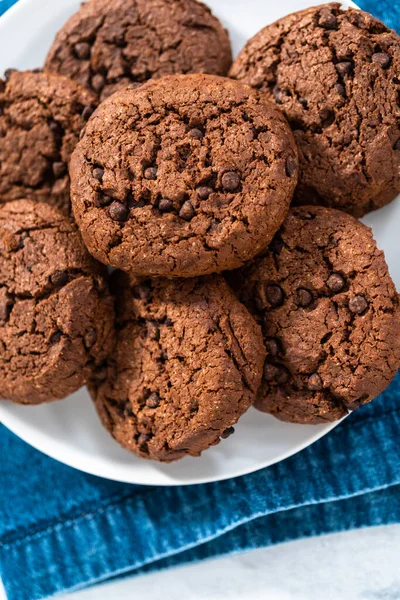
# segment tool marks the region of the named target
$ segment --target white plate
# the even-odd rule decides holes
[[[160,465],[137,458],[119,447],[101,426],[86,390],[82,390],[64,401],[38,407],[23,407],[0,401],[0,420],[11,430],[28,443],[48,455],[66,464],[95,475],[124,482],[155,485],[176,485],[200,483],[221,480],[249,473],[278,462],[303,449],[330,431],[336,425],[305,426],[282,423],[270,416],[251,410],[240,420],[234,436],[204,453],[201,458],[187,458],[171,465]],[[23,69],[41,66],[56,31],[79,6],[79,0],[21,0],[0,19],[0,73],[10,66]],[[208,4],[221,19],[229,30],[235,53],[262,27],[284,15],[314,4],[312,0],[282,0],[275,2],[264,0],[208,0]],[[384,249],[396,285],[400,288],[400,262],[397,257],[400,216],[400,202],[396,201],[389,206],[368,216],[365,221],[372,227],[379,246]]]

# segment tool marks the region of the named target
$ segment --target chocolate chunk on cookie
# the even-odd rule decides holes
[[[342,10],[338,2],[323,6],[318,6],[287,16],[265,28],[247,43],[232,67],[230,75],[261,91],[284,112],[294,132],[299,151],[300,171],[296,202],[302,204],[315,203],[341,209],[358,217],[391,201],[400,193],[400,123],[399,119],[400,67],[400,37],[368,13],[353,9]]]
[[[101,364],[114,344],[113,301],[109,293],[103,267],[90,257],[74,222],[50,205],[29,200],[10,201],[0,209],[0,396],[17,403],[34,404],[60,399],[77,390],[85,383],[97,365]]]
[[[79,10],[58,33],[46,60],[46,69],[68,76],[89,88],[102,100],[117,91],[133,83],[139,85],[149,79],[177,73],[205,73],[225,75],[231,64],[231,50],[228,34],[206,6],[196,0],[120,0],[92,0],[81,6]]]
[[[268,354],[264,368],[263,379],[256,405],[259,409],[270,413],[283,420],[301,423],[317,423],[336,420],[370,401],[385,389],[400,367],[400,322],[399,297],[388,272],[383,253],[377,249],[370,230],[351,216],[332,209],[321,207],[293,208],[267,254],[252,265],[232,274],[231,278],[239,296],[262,327]]]
[[[56,206],[66,212],[70,213],[68,164],[73,150],[86,123],[85,111],[93,111],[95,99],[92,94],[73,81],[61,76],[29,71],[23,72],[14,71],[8,75],[5,82],[0,81],[0,203],[21,198],[37,199]]]
[[[129,280],[127,275],[119,273],[114,280],[117,303],[117,349],[110,355],[103,381],[92,382],[91,392],[104,426],[123,447],[144,458],[168,462],[190,455],[197,456],[204,450],[233,433],[232,426],[254,401],[261,378],[265,355],[260,328],[245,308],[237,300],[223,279],[218,276],[188,280]]]
[[[240,266],[266,247],[285,218],[297,180],[297,155],[291,132],[284,118],[250,87],[220,77],[203,75],[177,75],[148,83],[136,90],[127,89],[114,95],[100,105],[88,124],[85,135],[75,150],[71,163],[71,193],[74,213],[89,251],[102,262],[138,276],[188,277],[209,274]]]

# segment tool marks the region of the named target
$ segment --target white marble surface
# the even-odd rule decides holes
[[[400,525],[359,530],[293,542],[234,556],[214,560],[194,565],[102,585],[68,595],[68,600],[131,600],[142,598],[149,600],[215,600],[334,600],[400,600]],[[0,591],[0,600],[5,600],[4,592]]]

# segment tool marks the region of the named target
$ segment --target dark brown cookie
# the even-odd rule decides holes
[[[320,207],[305,207],[291,210],[287,219],[271,245],[269,254],[235,275],[234,284],[239,296],[262,327],[268,354],[264,368],[264,376],[256,404],[258,408],[284,420],[302,423],[316,423],[335,420],[370,401],[386,388],[400,366],[400,323],[399,298],[388,272],[383,253],[377,249],[370,230],[351,216],[332,209]]]
[[[399,104],[400,82],[400,37],[369,14],[355,9],[341,10],[339,2],[312,8],[287,16],[264,29],[247,43],[231,69],[230,75],[264,92],[286,115],[294,132],[299,151],[300,169],[299,186],[295,196],[298,203],[314,203],[339,208],[357,217],[381,207],[395,198],[400,193],[400,109]]]
[[[117,345],[108,362],[107,371],[99,373],[100,381],[92,385],[92,394],[104,426],[122,446],[142,457],[167,462],[189,455],[194,456],[233,433],[233,425],[254,401],[261,378],[265,354],[260,329],[246,309],[237,300],[222,278],[215,276],[199,279],[171,281],[163,280],[132,280],[130,288],[128,275],[119,273],[114,281],[117,295]]]
[[[136,90],[127,89],[112,96],[101,105],[90,120],[84,137],[73,154],[70,171],[72,183],[71,192],[74,213],[89,251],[102,262],[140,276],[188,277],[218,272],[240,266],[266,247],[285,218],[297,180],[297,155],[291,132],[284,118],[249,87],[220,77],[203,75],[176,75],[148,83]]]
[[[0,208],[0,396],[17,403],[34,404],[60,399],[77,390],[86,382],[94,367],[102,362],[114,344],[113,300],[109,294],[102,266],[95,262],[87,251],[74,222],[49,205],[29,200],[11,201]]]
[[[29,198],[47,202],[65,211],[70,212],[68,164],[70,157],[88,117],[93,112],[95,99],[91,93],[72,81],[61,76],[29,71],[23,72],[14,71],[6,73],[6,82],[0,80],[0,203],[21,198]]]
[[[46,69],[71,77],[95,92],[101,100],[132,83],[140,84],[150,79],[178,73],[207,73],[225,76],[231,64],[231,49],[228,34],[206,6],[196,0],[92,0],[83,5],[58,33],[46,61]]]

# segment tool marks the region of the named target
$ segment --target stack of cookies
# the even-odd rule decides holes
[[[144,458],[167,462],[196,455],[234,433],[234,425],[251,405],[284,421],[309,424],[335,421],[368,402],[385,389],[400,367],[400,299],[371,233],[357,218],[392,201],[400,192],[400,38],[369,14],[331,3],[288,16],[262,30],[246,45],[232,66],[228,34],[206,6],[194,0],[90,0],[61,28],[48,55],[44,70],[6,73],[0,85],[0,348],[0,395],[11,401],[30,405],[63,398],[86,383],[104,426],[123,447]]]

